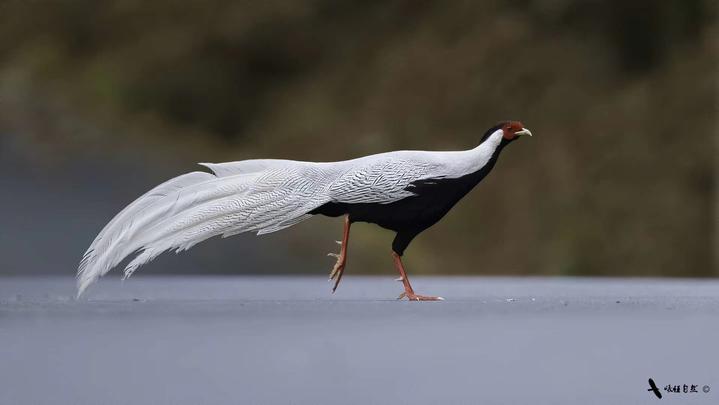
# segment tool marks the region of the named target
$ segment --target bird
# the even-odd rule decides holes
[[[415,237],[442,219],[449,210],[490,173],[503,149],[522,136],[532,134],[520,121],[503,121],[485,131],[477,147],[459,151],[427,151],[407,150],[388,152],[337,162],[313,162],[278,159],[255,159],[221,163],[199,163],[209,170],[186,173],[160,184],[132,202],[106,224],[84,254],[77,270],[77,298],[81,296],[88,287],[128,257],[133,256],[124,269],[124,278],[130,277],[140,266],[149,262],[164,252],[172,250],[178,253],[214,236],[227,237],[246,232],[262,235],[282,230],[314,216],[343,217],[343,231],[339,253],[329,254],[337,259],[329,275],[334,294],[346,269],[350,229],[354,222],[372,223],[396,233],[391,245],[391,256],[405,291],[397,298],[415,301],[437,301],[443,297],[416,294],[412,287],[402,260],[405,251]]]
[[[650,388],[646,391],[651,391],[660,399],[662,398],[662,394],[657,387],[653,379],[649,377],[648,382],[650,386]]]

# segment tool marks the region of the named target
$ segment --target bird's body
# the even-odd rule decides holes
[[[349,215],[351,221],[373,223],[407,237],[418,234],[438,221],[463,197],[490,172],[503,145],[496,146],[491,143],[484,143],[472,150],[459,152],[430,152],[412,151],[375,155],[380,160],[397,161],[406,154],[407,169],[412,175],[402,189],[413,194],[392,202],[329,202],[311,212],[331,216]],[[394,246],[396,252],[401,255],[406,247],[406,246]],[[420,166],[433,168],[427,171],[419,170]]]
[[[479,146],[470,150],[438,152],[420,151],[399,151],[378,154],[345,161],[320,163],[270,159],[252,160],[206,165],[213,173],[193,172],[172,179],[151,190],[124,209],[102,230],[83,257],[78,273],[79,295],[90,284],[129,255],[140,252],[125,268],[125,277],[129,276],[140,266],[167,250],[185,250],[206,239],[216,235],[229,236],[245,232],[269,233],[283,229],[318,214],[334,217],[345,215],[345,233],[341,251],[331,277],[336,277],[335,289],[344,270],[350,223],[369,222],[398,233],[392,245],[396,264],[407,289],[411,290],[399,258],[414,237],[438,221],[468,192],[491,171],[502,149],[518,136],[530,132],[516,122],[506,122],[488,130]],[[415,296],[412,292],[408,298],[434,298]]]

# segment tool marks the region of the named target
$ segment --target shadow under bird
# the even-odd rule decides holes
[[[130,255],[137,254],[124,269],[125,277],[129,277],[139,267],[168,250],[183,251],[208,238],[219,235],[226,237],[246,232],[255,232],[259,235],[279,231],[316,215],[344,218],[344,228],[340,251],[330,275],[335,291],[344,273],[351,223],[368,222],[396,232],[392,245],[392,256],[405,290],[399,297],[411,300],[441,300],[441,297],[419,295],[414,292],[401,260],[406,248],[417,235],[437,222],[492,170],[502,150],[521,136],[532,134],[518,121],[506,121],[488,129],[477,147],[464,151],[399,151],[377,154],[345,161],[320,163],[273,159],[248,160],[215,164],[203,163],[212,173],[196,171],[172,179],[154,188],[127,206],[104,227],[84,255],[78,270],[78,297],[91,284]]]

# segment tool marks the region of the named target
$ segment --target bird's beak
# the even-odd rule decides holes
[[[525,128],[522,128],[522,130],[515,132],[516,137],[517,136],[526,135],[532,136],[532,135],[531,131]]]

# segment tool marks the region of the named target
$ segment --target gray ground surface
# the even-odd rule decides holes
[[[639,404],[648,403],[719,404],[719,281],[709,280],[642,280],[499,278],[413,278],[417,292],[443,295],[448,301],[433,303],[398,302],[393,299],[402,289],[389,278],[346,277],[335,296],[329,294],[329,284],[321,278],[181,277],[151,277],[139,275],[123,283],[115,279],[102,279],[82,301],[75,301],[72,278],[0,278],[0,404],[411,404]],[[699,394],[665,394],[661,403],[646,390],[649,376],[659,384],[698,384]],[[713,388],[708,394],[700,391],[704,384]]]

